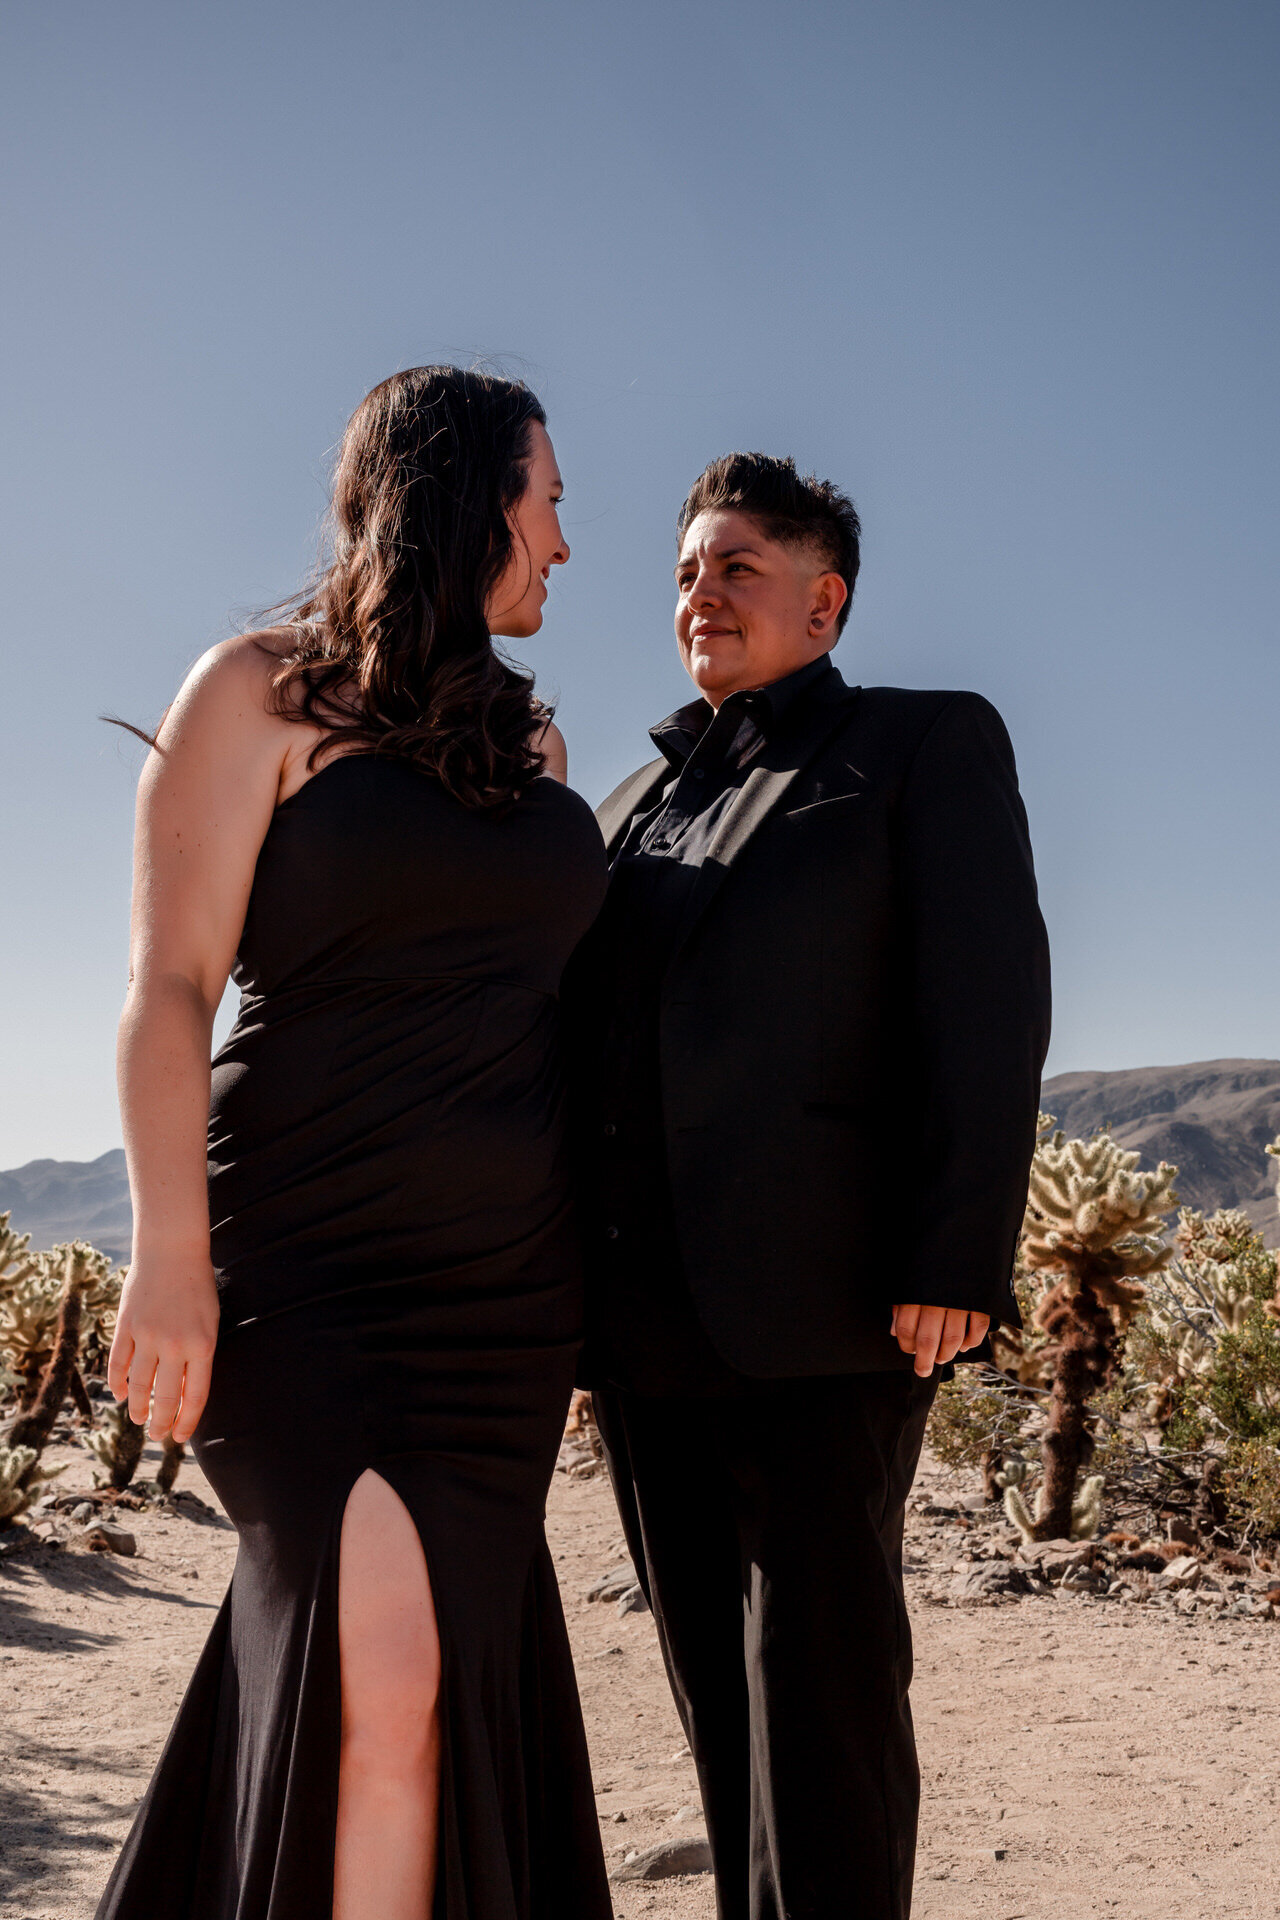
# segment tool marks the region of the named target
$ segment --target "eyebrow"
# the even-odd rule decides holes
[[[756,557],[760,557],[759,551],[744,543],[731,548],[714,551],[711,557],[718,559],[726,560],[742,553],[749,553]],[[692,563],[692,556],[683,557],[678,561],[674,571],[677,575],[686,566]]]

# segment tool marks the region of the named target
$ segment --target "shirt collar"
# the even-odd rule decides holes
[[[837,671],[827,653],[765,687],[728,695],[720,710],[730,707],[754,718],[763,733],[769,733],[806,694]],[[702,697],[675,712],[649,730],[654,744],[673,767],[682,767],[712,722],[717,711]]]

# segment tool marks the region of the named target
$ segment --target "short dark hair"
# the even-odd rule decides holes
[[[735,452],[711,462],[693,484],[678,516],[678,540],[681,544],[690,524],[701,512],[712,509],[733,509],[757,519],[769,536],[785,544],[812,544],[844,581],[849,593],[837,619],[837,632],[844,630],[860,565],[860,520],[852,500],[831,482],[798,474],[794,458]]]

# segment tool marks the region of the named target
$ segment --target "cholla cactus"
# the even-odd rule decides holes
[[[0,1528],[7,1527],[33,1504],[43,1485],[56,1478],[65,1468],[46,1469],[38,1464],[39,1457],[37,1449],[31,1446],[11,1447],[0,1441]]]
[[[36,1256],[29,1252],[30,1235],[18,1233],[10,1227],[11,1212],[0,1213],[0,1297],[13,1285],[17,1284],[29,1268],[34,1265]]]
[[[7,1369],[15,1376],[21,1406],[26,1407],[34,1400],[41,1375],[51,1353],[61,1280],[51,1272],[40,1254],[30,1252],[30,1234],[17,1234],[10,1228],[10,1213],[0,1214],[0,1352]]]
[[[92,1263],[83,1298],[84,1325],[80,1366],[85,1378],[103,1378],[113,1336],[126,1269],[113,1268],[109,1256],[92,1249]]]
[[[1274,1141],[1265,1147],[1265,1153],[1276,1158],[1276,1162],[1274,1169],[1277,1198],[1280,1202],[1280,1136]],[[1277,1281],[1275,1296],[1266,1306],[1265,1310],[1272,1318],[1280,1319],[1280,1262],[1278,1262]]]
[[[1223,1333],[1239,1333],[1254,1294],[1237,1252],[1255,1237],[1251,1221],[1242,1211],[1221,1209],[1208,1216],[1182,1208],[1175,1240],[1176,1255],[1165,1269],[1152,1276],[1147,1292],[1147,1311],[1152,1324],[1172,1352],[1173,1380],[1186,1380],[1211,1368]]]
[[[110,1409],[100,1427],[84,1437],[86,1445],[100,1463],[94,1474],[95,1485],[123,1490],[134,1477],[145,1443],[145,1426],[134,1423],[129,1416],[127,1402],[123,1402]]]
[[[22,1236],[22,1247],[9,1276],[0,1269],[0,1351],[18,1377],[19,1406],[24,1413],[32,1406],[53,1353],[68,1260],[75,1262],[81,1314],[80,1350],[66,1386],[83,1418],[92,1421],[92,1409],[82,1375],[103,1372],[115,1322],[123,1276],[112,1272],[109,1258],[84,1242],[63,1243],[46,1252],[31,1254],[24,1249],[28,1236]]]
[[[1140,1154],[1122,1149],[1105,1130],[1088,1141],[1066,1138],[1060,1131],[1040,1143],[1034,1156],[1021,1249],[1023,1263],[1029,1271],[1059,1271],[1070,1293],[1087,1284],[1099,1297],[1129,1314],[1142,1300],[1142,1289],[1129,1283],[1166,1266],[1173,1252],[1163,1236],[1163,1217],[1176,1203],[1176,1168],[1162,1162],[1155,1173],[1138,1173]]]
[[[1072,1499],[1070,1530],[1062,1535],[1046,1536],[1041,1530],[1041,1522],[1047,1516],[1043,1483],[1038,1493],[1034,1515],[1028,1506],[1023,1487],[1028,1469],[1027,1462],[1020,1455],[1007,1459],[1003,1470],[995,1476],[996,1484],[1003,1489],[1005,1512],[1027,1542],[1046,1537],[1080,1539],[1091,1539],[1096,1535],[1101,1521],[1102,1498],[1105,1480],[1102,1474],[1087,1476]]]
[[[94,1272],[94,1262],[102,1257],[78,1241],[55,1250],[61,1257],[62,1276],[50,1354],[40,1378],[35,1397],[13,1422],[7,1439],[12,1447],[34,1446],[39,1452],[46,1444],[78,1370],[83,1294]]]
[[[1087,1404],[1111,1380],[1119,1357],[1121,1336],[1145,1297],[1140,1281],[1166,1267],[1173,1250],[1162,1236],[1162,1215],[1174,1205],[1176,1169],[1164,1163],[1153,1173],[1139,1173],[1139,1154],[1124,1150],[1105,1130],[1090,1140],[1067,1139],[1060,1131],[1041,1139],[1033,1161],[1020,1256],[1025,1271],[1052,1277],[1034,1314],[1035,1324],[1049,1335],[1052,1351],[1052,1381],[1048,1419],[1042,1438],[1043,1477],[1035,1518],[1010,1512],[1018,1525],[1031,1524],[1036,1538],[1081,1537],[1081,1526],[1098,1524],[1101,1488],[1077,1487],[1078,1475],[1094,1450]]]
[[[185,1448],[183,1443],[175,1441],[171,1433],[164,1436],[162,1447],[162,1458],[155,1477],[156,1487],[161,1494],[167,1495],[172,1492],[185,1454]]]

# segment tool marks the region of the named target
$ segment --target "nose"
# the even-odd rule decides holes
[[[549,565],[564,565],[570,557],[570,548],[568,542],[562,535],[558,546],[550,557]]]
[[[717,604],[714,577],[706,567],[700,568],[686,595],[688,605],[693,610],[704,610]]]

